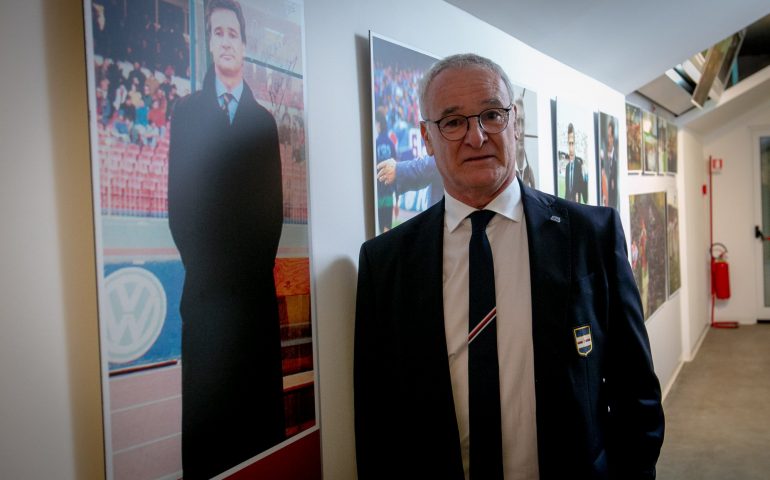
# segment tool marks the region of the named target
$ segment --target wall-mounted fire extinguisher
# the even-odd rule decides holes
[[[713,243],[711,246],[711,266],[712,288],[712,293],[719,299],[730,299],[729,265],[726,259],[727,249],[725,245],[721,243]]]

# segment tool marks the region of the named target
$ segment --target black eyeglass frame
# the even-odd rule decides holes
[[[516,111],[512,102],[508,107],[494,107],[483,110],[479,114],[467,116],[459,114],[452,114],[446,115],[436,120],[423,119],[424,122],[428,123],[432,123],[436,125],[439,131],[444,138],[449,141],[456,141],[465,137],[470,129],[470,119],[476,117],[480,128],[484,132],[488,134],[495,134],[504,131],[508,126],[510,122],[510,114],[511,110]],[[448,138],[447,136],[440,126],[440,122],[449,117],[464,117],[466,121],[465,129],[462,135],[455,138]],[[489,132],[482,124],[481,118],[485,113],[493,110],[505,112],[505,124],[501,129],[495,132]]]

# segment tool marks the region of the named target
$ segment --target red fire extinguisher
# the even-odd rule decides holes
[[[715,294],[717,299],[730,299],[729,265],[726,259],[727,249],[725,245],[721,243],[714,243],[711,247],[711,265],[712,287],[712,293]],[[715,256],[715,246],[719,252]]]

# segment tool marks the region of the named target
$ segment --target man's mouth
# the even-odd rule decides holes
[[[464,162],[470,162],[483,161],[488,160],[493,158],[493,156],[491,155],[479,155],[475,156],[469,157],[464,160]]]

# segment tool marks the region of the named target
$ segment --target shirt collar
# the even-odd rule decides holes
[[[523,217],[523,205],[521,199],[522,192],[518,181],[515,177],[510,185],[496,196],[484,209],[493,211],[496,213],[516,222],[520,222]],[[476,210],[475,208],[465,204],[451,196],[445,191],[445,223],[450,233],[455,231],[465,218]]]
[[[229,92],[234,96],[235,100],[239,103],[244,87],[243,79],[241,80],[238,85]],[[217,98],[220,98],[222,94],[228,92],[228,90],[218,77],[215,77],[215,86]]]

